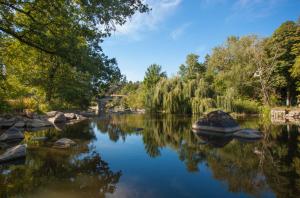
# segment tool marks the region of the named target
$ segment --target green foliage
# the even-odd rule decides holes
[[[257,101],[248,99],[237,99],[236,101],[235,99],[233,106],[234,104],[233,111],[239,113],[244,113],[255,114],[260,113],[260,110],[261,106]]]
[[[115,59],[110,59],[104,55],[100,46],[104,38],[110,36],[111,31],[115,30],[115,25],[121,25],[136,12],[147,12],[148,8],[141,0],[109,1],[63,1],[59,0],[49,1],[9,1],[5,0],[0,2],[0,107],[0,111],[8,110],[6,101],[12,99],[33,98],[39,102],[38,106],[42,106],[42,109],[62,108],[86,108],[93,99],[104,95],[116,84],[123,79]]]
[[[148,67],[146,72],[145,75],[143,83],[144,83],[145,87],[145,88],[150,89],[154,87],[158,83],[161,78],[166,78],[166,73],[161,71],[162,70],[161,66],[156,64],[153,64]]]
[[[273,77],[277,80],[273,82],[276,89],[276,91],[280,94],[282,98],[285,97],[287,101],[287,105],[289,105],[291,100],[296,96],[296,84],[295,75],[293,78],[293,74],[296,69],[292,67],[297,67],[296,58],[300,53],[300,24],[292,21],[287,21],[280,26],[273,34],[268,41],[266,48],[268,53],[270,57],[276,57],[274,61],[275,67]],[[276,46],[275,48],[272,46]]]
[[[199,60],[199,56],[195,54],[188,54],[186,58],[186,65],[182,64],[183,65],[180,65],[178,74],[184,79],[195,79],[198,73],[204,73],[206,69],[205,64],[201,63],[199,63],[198,58]]]

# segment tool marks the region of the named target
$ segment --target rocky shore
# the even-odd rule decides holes
[[[55,127],[59,124],[72,124],[88,119],[88,117],[95,116],[95,114],[91,112],[66,113],[61,112],[57,111],[52,111],[42,115],[35,114],[27,115],[6,115],[0,116],[0,129],[6,129],[12,127],[29,130],[39,130],[40,128]]]
[[[0,132],[0,145],[9,145],[11,144],[16,146],[9,146],[0,156],[0,165],[7,162],[21,159],[26,157],[26,144],[20,144],[24,137],[23,131],[27,130],[30,131],[40,130],[45,128],[54,127],[60,131],[62,126],[67,125],[74,124],[86,120],[90,117],[95,116],[95,114],[91,112],[66,112],[52,111],[42,115],[35,114],[25,115],[4,115],[0,117],[0,128],[2,132]],[[66,138],[62,138],[54,143],[53,148],[68,148],[76,144],[74,141]]]

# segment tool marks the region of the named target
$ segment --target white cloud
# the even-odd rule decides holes
[[[144,14],[138,13],[134,14],[132,18],[128,20],[125,24],[121,26],[117,25],[115,35],[127,35],[137,37],[142,33],[148,31],[152,31],[158,28],[159,23],[160,23],[178,7],[182,1],[183,0],[144,0],[144,2],[148,4],[151,9],[150,13],[142,13]]]
[[[177,40],[186,30],[191,24],[192,23],[186,23],[178,27],[174,30],[172,31],[170,35],[173,40]]]

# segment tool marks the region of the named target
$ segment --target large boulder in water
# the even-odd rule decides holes
[[[11,142],[20,140],[24,139],[24,135],[23,134],[19,129],[15,127],[12,127],[10,128],[2,134],[1,133],[0,140],[0,141]]]
[[[26,156],[26,145],[18,145],[16,146],[15,146],[9,149],[4,153],[1,155],[0,156],[0,163],[3,163],[9,161],[18,159],[23,158]]]
[[[228,113],[218,110],[219,111],[214,111],[209,113],[203,118],[199,120],[191,126],[195,130],[213,131],[216,132],[229,133],[234,132],[240,130],[240,126],[239,125]]]

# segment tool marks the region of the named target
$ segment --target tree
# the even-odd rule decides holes
[[[208,68],[207,74],[213,78],[213,88],[217,95],[226,95],[229,89],[233,89],[236,97],[240,97],[259,98],[258,92],[255,89],[257,85],[256,79],[253,78],[253,74],[254,74],[256,70],[255,66],[252,61],[253,55],[251,50],[253,45],[257,42],[257,36],[245,36],[240,38],[232,36],[228,38],[224,44],[213,49],[213,51],[208,60]]]
[[[115,26],[124,24],[128,18],[132,16],[135,12],[148,12],[148,7],[139,0],[111,1],[102,0],[88,1],[79,0],[79,1],[66,0],[42,1],[35,0],[31,1],[21,1],[0,0],[0,62],[4,64],[7,71],[5,83],[10,86],[10,91],[1,80],[2,93],[13,98],[20,98],[32,95],[38,95],[41,101],[49,103],[49,104],[54,102],[71,105],[87,106],[93,97],[102,95],[121,80],[122,76],[118,67],[115,59],[110,59],[102,52],[101,45],[103,38],[110,36],[111,31],[115,31]]]
[[[183,65],[180,65],[178,74],[184,79],[195,79],[197,74],[199,73],[203,73],[202,74],[206,71],[205,65],[201,63],[199,63],[199,56],[195,54],[188,54],[186,58],[186,65],[182,64]]]
[[[102,39],[110,35],[110,32],[115,29],[115,25],[121,25],[125,23],[128,17],[132,16],[136,11],[143,12],[148,12],[148,7],[139,0],[126,0],[122,1],[114,0],[110,1],[102,0],[87,1],[81,0],[77,1],[67,0],[40,1],[36,0],[31,1],[19,0],[21,1],[0,0],[0,31],[5,34],[10,36],[27,45],[42,51],[48,54],[55,55],[63,58],[73,66],[83,64],[82,59],[78,58],[78,54],[82,54],[82,49],[88,46],[90,52],[101,54],[102,50],[100,46]]]
[[[161,66],[156,64],[153,64],[148,67],[146,72],[145,75],[143,83],[147,89],[149,88],[153,88],[158,83],[161,78],[165,78],[167,77],[166,72],[162,72],[161,70],[162,70]]]
[[[275,68],[274,76],[277,80],[275,85],[277,89],[281,96],[286,98],[286,104],[287,106],[291,105],[291,100],[296,96],[295,79],[291,75],[292,68],[295,63],[296,55],[293,51],[293,49],[297,44],[298,46],[300,41],[299,32],[299,25],[292,21],[287,21],[280,26],[273,34],[269,40],[268,47],[269,45],[269,57],[273,57],[278,54],[275,60],[276,67]],[[273,48],[274,45],[278,46],[277,50]]]
[[[270,97],[271,94],[274,90],[274,84],[276,84],[276,78],[273,78],[274,72],[276,67],[275,62],[278,56],[278,49],[277,45],[273,45],[272,49],[275,53],[274,52],[273,57],[269,57],[265,48],[265,46],[268,40],[264,39],[265,40],[259,40],[253,44],[251,48],[252,48],[253,63],[256,67],[256,72],[255,72],[253,77],[258,79],[258,80],[260,84],[260,89],[264,104],[266,105],[270,105],[271,104]]]

